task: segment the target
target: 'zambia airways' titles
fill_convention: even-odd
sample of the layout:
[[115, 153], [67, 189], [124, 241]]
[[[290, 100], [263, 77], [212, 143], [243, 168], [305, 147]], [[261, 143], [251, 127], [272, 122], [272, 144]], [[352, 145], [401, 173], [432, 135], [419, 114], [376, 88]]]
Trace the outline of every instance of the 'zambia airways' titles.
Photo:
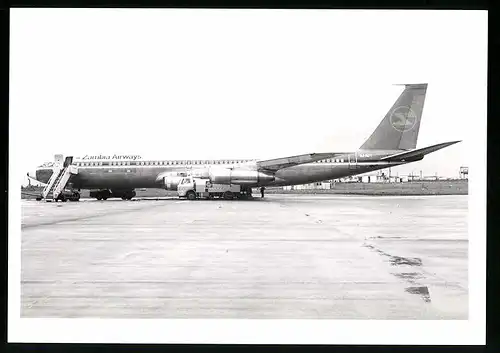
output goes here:
[[143, 158], [139, 155], [116, 155], [116, 154], [112, 156], [100, 155], [86, 155], [81, 159], [84, 160], [135, 160], [133, 161], [138, 160]]

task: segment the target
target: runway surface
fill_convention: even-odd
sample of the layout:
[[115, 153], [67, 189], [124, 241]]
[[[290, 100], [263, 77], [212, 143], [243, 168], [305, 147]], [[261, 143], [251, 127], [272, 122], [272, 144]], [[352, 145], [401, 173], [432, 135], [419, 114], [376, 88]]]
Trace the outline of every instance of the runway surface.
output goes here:
[[356, 319], [468, 319], [468, 275], [467, 196], [380, 197], [324, 195], [271, 195], [250, 201], [188, 201], [173, 199], [126, 201], [118, 200], [54, 203], [22, 201], [22, 258], [21, 317], [98, 318], [219, 318]]

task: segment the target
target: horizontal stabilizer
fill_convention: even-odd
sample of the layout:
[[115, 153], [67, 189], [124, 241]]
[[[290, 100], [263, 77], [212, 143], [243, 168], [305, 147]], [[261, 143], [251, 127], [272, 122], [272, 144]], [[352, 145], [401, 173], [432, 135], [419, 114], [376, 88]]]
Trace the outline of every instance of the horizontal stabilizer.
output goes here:
[[380, 159], [384, 161], [395, 162], [403, 162], [414, 159], [418, 159], [428, 154], [449, 146], [457, 143], [462, 141], [454, 141], [450, 142], [446, 142], [423, 148], [407, 151], [395, 154], [385, 157]]
[[275, 172], [281, 169], [297, 165], [316, 162], [317, 161], [330, 158], [333, 158], [338, 155], [344, 154], [346, 153], [313, 153], [311, 154], [306, 154], [288, 157], [267, 160], [257, 161], [257, 170], [262, 171]]

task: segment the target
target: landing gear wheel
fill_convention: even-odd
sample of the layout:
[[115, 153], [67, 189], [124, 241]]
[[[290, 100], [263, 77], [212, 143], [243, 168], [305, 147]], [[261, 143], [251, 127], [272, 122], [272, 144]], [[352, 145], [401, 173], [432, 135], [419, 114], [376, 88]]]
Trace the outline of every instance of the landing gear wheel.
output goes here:
[[136, 196], [136, 192], [133, 190], [131, 191], [125, 191], [123, 195], [122, 197], [121, 195], [122, 200], [130, 200]]
[[103, 200], [107, 200], [110, 196], [111, 198], [111, 192], [108, 190], [104, 190], [100, 193], [101, 195]]
[[188, 191], [186, 195], [187, 199], [190, 200], [194, 200], [196, 199], [196, 195], [195, 192], [191, 191]]
[[223, 198], [226, 200], [232, 200], [234, 196], [232, 192], [230, 191], [226, 191], [225, 193], [224, 191]]

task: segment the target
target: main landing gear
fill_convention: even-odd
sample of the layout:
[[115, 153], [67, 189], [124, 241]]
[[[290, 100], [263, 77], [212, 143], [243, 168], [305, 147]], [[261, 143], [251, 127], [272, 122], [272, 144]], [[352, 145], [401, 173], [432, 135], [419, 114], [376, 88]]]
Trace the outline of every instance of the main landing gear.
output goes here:
[[130, 200], [134, 197], [136, 196], [136, 192], [133, 190], [127, 190], [123, 191], [113, 191], [113, 194], [118, 196], [115, 197], [121, 197], [123, 201], [124, 200]]
[[90, 197], [96, 198], [98, 200], [106, 200], [109, 198], [120, 198], [123, 200], [131, 200], [134, 196], [135, 198], [136, 194], [135, 190], [112, 190], [105, 189], [101, 190], [95, 190], [90, 192]]

